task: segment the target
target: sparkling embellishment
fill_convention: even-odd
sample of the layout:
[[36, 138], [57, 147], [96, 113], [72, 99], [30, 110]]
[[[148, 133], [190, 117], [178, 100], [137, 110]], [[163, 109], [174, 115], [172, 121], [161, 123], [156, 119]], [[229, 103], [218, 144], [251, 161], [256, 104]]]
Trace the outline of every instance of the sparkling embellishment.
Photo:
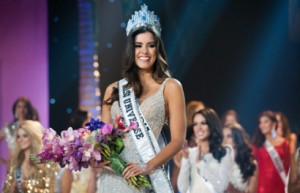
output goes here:
[[148, 27], [152, 29], [157, 36], [160, 36], [161, 32], [161, 28], [159, 20], [159, 17], [155, 16], [153, 10], [152, 12], [148, 11], [148, 6], [144, 4], [143, 4], [140, 11], [135, 11], [135, 13], [129, 21], [128, 21], [126, 29], [126, 34], [127, 36], [137, 29], [141, 27]]
[[[166, 81], [164, 82], [156, 93], [149, 97], [144, 100], [140, 105], [141, 112], [142, 112], [148, 123], [152, 129], [157, 140], [160, 136], [161, 130], [165, 122], [165, 105], [163, 93], [164, 88]], [[139, 191], [129, 186], [122, 176], [120, 176], [113, 172], [107, 170], [103, 170], [99, 179], [100, 185], [100, 192], [104, 192], [117, 193], [121, 192], [136, 193], [149, 193], [148, 189]], [[126, 134], [123, 139], [124, 144], [124, 148], [121, 154], [122, 158], [129, 162], [137, 163], [141, 163], [140, 159], [136, 152], [134, 143], [129, 135], [130, 134]], [[121, 112], [118, 101], [116, 101], [112, 105], [111, 110], [111, 114], [113, 121], [117, 115], [121, 115]]]

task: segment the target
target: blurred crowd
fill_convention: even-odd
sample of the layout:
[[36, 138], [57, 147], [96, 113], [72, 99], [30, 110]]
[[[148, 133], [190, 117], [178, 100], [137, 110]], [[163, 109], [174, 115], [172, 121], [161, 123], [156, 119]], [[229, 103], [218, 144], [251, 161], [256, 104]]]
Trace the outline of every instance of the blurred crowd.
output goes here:
[[[227, 110], [221, 118], [214, 110], [205, 106], [202, 101], [190, 101], [187, 105], [187, 128], [186, 141], [184, 146], [171, 161], [171, 182], [175, 192], [185, 193], [212, 192], [241, 193], [282, 193], [286, 192], [293, 193], [300, 193], [300, 149], [297, 134], [291, 132], [287, 117], [282, 112], [274, 112], [269, 110], [262, 112], [258, 115], [258, 120], [257, 130], [252, 138], [239, 122], [238, 113], [234, 110]], [[99, 187], [98, 177], [101, 173], [101, 169], [92, 168], [84, 169], [80, 172], [69, 172], [67, 168], [61, 168], [52, 164], [35, 164], [28, 155], [40, 153], [42, 146], [42, 134], [44, 128], [39, 121], [38, 113], [27, 97], [21, 96], [14, 102], [12, 109], [14, 119], [2, 128], [0, 134], [0, 140], [7, 143], [8, 155], [0, 157], [1, 170], [7, 171], [1, 186], [2, 192], [37, 192], [76, 193], [82, 192], [95, 193]], [[81, 128], [91, 119], [89, 111], [78, 109], [72, 114], [69, 124], [71, 128]]]

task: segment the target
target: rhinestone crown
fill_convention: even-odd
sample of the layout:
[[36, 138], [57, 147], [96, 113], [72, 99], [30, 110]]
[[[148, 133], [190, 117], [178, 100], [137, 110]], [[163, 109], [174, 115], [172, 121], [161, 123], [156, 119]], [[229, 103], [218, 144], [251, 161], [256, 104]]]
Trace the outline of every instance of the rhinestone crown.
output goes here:
[[129, 20], [127, 24], [126, 31], [126, 35], [128, 36], [137, 29], [144, 26], [147, 27], [151, 28], [157, 36], [160, 36], [161, 32], [161, 26], [159, 21], [159, 17], [155, 15], [153, 11], [152, 12], [148, 11], [148, 6], [144, 4], [143, 4], [140, 11], [135, 11], [135, 13]]

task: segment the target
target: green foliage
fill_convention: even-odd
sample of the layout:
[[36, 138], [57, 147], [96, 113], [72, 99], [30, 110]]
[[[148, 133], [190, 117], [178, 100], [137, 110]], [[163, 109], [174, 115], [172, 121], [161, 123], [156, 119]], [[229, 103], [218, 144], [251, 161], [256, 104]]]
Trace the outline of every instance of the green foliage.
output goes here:
[[124, 146], [123, 141], [121, 138], [115, 138], [114, 140], [115, 148], [115, 152], [119, 154], [120, 154], [123, 149]]
[[127, 164], [126, 161], [125, 161], [121, 158], [120, 158], [118, 154], [114, 154], [112, 155], [107, 159], [111, 162], [110, 163], [109, 166], [116, 172], [121, 175]]

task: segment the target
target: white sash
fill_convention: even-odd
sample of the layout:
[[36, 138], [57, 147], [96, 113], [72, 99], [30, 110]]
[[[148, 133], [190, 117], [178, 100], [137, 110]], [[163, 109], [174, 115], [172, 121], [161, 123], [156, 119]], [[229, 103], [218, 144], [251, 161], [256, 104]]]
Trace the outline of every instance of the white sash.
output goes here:
[[[129, 132], [131, 138], [135, 145], [135, 149], [142, 163], [146, 163], [150, 160], [160, 151], [160, 147], [152, 131], [141, 112], [139, 108], [139, 103], [136, 97], [132, 88], [128, 89], [124, 88], [127, 83], [126, 79], [122, 79], [119, 83], [119, 98], [120, 108], [122, 112], [126, 125], [130, 125], [130, 122], [137, 122], [138, 128]], [[165, 171], [164, 171], [162, 167], [151, 172], [149, 176], [155, 193], [172, 193], [174, 192], [169, 179]]]
[[211, 183], [210, 182], [205, 180], [206, 179], [202, 179], [204, 180], [204, 183], [208, 189], [209, 189], [211, 193], [218, 193]]
[[287, 176], [285, 172], [283, 164], [278, 154], [278, 153], [272, 144], [267, 140], [266, 140], [264, 144], [265, 147], [269, 155], [270, 156], [273, 163], [283, 182], [285, 186], [286, 188], [287, 186]]

